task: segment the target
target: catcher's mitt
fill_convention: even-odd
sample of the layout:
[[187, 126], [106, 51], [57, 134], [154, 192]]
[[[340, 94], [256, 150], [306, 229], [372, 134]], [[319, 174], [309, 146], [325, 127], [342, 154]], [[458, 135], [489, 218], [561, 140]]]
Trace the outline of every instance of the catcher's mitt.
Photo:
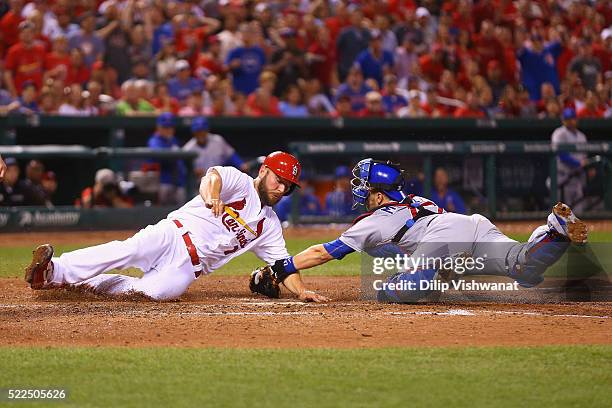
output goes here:
[[280, 290], [279, 283], [273, 271], [271, 266], [267, 265], [254, 270], [251, 274], [249, 282], [249, 288], [254, 293], [259, 293], [271, 298], [279, 298], [280, 294]]

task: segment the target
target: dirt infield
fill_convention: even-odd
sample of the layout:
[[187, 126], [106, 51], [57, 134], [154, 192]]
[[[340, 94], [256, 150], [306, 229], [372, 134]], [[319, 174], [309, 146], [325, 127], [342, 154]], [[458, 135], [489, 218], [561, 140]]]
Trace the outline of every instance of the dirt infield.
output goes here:
[[0, 346], [90, 346], [275, 347], [282, 348], [327, 347], [441, 346], [580, 344], [612, 344], [612, 303], [602, 302], [543, 304], [490, 304], [484, 303], [400, 305], [380, 304], [359, 300], [359, 277], [332, 277], [304, 278], [315, 289], [330, 295], [334, 300], [328, 304], [304, 304], [288, 298], [275, 301], [251, 296], [246, 285], [246, 278], [207, 276], [197, 281], [178, 302], [158, 303], [142, 300], [110, 300], [66, 290], [32, 291], [19, 279], [0, 279]]
[[[579, 344], [612, 344], [612, 302], [568, 302], [553, 300], [548, 303], [509, 297], [500, 303], [472, 301], [462, 301], [413, 305], [380, 304], [360, 299], [360, 281], [358, 277], [304, 277], [308, 285], [332, 298], [329, 304], [303, 304], [287, 297], [276, 301], [252, 296], [248, 290], [246, 277], [218, 277], [214, 274], [197, 280], [178, 302], [158, 303], [140, 299], [111, 300], [69, 290], [33, 291], [20, 279], [0, 279], [0, 346], [90, 346], [277, 347], [281, 348], [324, 347], [445, 346]], [[132, 231], [0, 234], [0, 246], [33, 245], [43, 242], [89, 245], [132, 236]], [[339, 229], [327, 228], [288, 229], [287, 237], [316, 237], [338, 233]], [[523, 232], [534, 227], [534, 223], [508, 223], [499, 225], [504, 232]], [[602, 224], [592, 228], [612, 229]]]

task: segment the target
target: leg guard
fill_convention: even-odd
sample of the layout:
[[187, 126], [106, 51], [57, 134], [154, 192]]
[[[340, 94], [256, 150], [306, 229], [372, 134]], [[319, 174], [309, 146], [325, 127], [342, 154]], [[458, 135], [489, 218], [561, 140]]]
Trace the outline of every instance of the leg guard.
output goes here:
[[[395, 303], [414, 303], [433, 292], [433, 289], [429, 289], [431, 282], [435, 280], [439, 272], [434, 269], [420, 269], [414, 272], [399, 272], [390, 277], [385, 283], [383, 288], [377, 291], [377, 299], [380, 302]], [[428, 282], [424, 286], [422, 282]], [[421, 289], [422, 286], [427, 288]]]
[[551, 229], [544, 227], [539, 227], [532, 235], [529, 242], [519, 246], [517, 251], [511, 251], [508, 255], [506, 262], [509, 272], [509, 276], [517, 281], [521, 286], [529, 288], [537, 285], [543, 281], [543, 275], [547, 268], [557, 262], [565, 252], [569, 246], [571, 242], [569, 238]]

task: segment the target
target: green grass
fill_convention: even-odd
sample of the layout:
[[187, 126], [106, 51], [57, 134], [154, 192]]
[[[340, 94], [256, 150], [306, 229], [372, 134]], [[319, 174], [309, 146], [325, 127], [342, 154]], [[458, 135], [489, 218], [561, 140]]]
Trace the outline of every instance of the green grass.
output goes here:
[[451, 348], [355, 349], [337, 350], [327, 349], [281, 350], [140, 348], [0, 348], [0, 388], [19, 388], [63, 387], [69, 390], [68, 405], [81, 407], [144, 406], [191, 407], [195, 406], [294, 407], [401, 407], [424, 406], [473, 407], [575, 407], [607, 407], [612, 405], [612, 346], [556, 346], [531, 348]]
[[[23, 269], [30, 261], [32, 246], [16, 246], [14, 247], [0, 247], [0, 277], [21, 277]], [[361, 257], [357, 254], [351, 254], [339, 262], [331, 262], [316, 268], [307, 271], [304, 275], [315, 276], [356, 276], [360, 274], [361, 268]], [[215, 272], [216, 276], [243, 275], [263, 264], [256, 256], [249, 252], [234, 259], [222, 268]], [[291, 238], [287, 240], [287, 246], [290, 254], [295, 254], [312, 245], [333, 240], [336, 236], [329, 235], [316, 239]], [[597, 255], [600, 259], [605, 259], [604, 265], [612, 265], [612, 252], [607, 245], [595, 244]], [[603, 243], [612, 241], [612, 233], [599, 232], [590, 234], [591, 242]], [[83, 246], [75, 245], [58, 245], [54, 247], [57, 255]], [[550, 276], [559, 275], [564, 276], [564, 265], [561, 260], [558, 267], [549, 272]], [[512, 238], [521, 241], [526, 241], [530, 235], [524, 234], [514, 234]], [[143, 275], [140, 271], [133, 269], [123, 273], [138, 276]]]

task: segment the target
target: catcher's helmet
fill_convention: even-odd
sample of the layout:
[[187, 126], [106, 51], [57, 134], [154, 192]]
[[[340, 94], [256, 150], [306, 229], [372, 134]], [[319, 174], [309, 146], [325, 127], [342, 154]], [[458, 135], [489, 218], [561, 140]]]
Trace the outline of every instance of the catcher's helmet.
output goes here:
[[295, 186], [299, 186], [299, 179], [301, 171], [301, 166], [296, 157], [288, 153], [280, 151], [275, 151], [277, 152], [270, 153], [264, 160], [263, 164], [278, 176], [283, 178], [291, 182], [293, 186], [284, 195], [289, 195], [294, 190]]
[[353, 169], [353, 174], [354, 178], [351, 181], [351, 186], [354, 204], [353, 208], [360, 204], [364, 205], [371, 190], [376, 189], [381, 191], [393, 200], [400, 202], [406, 198], [406, 194], [402, 190], [404, 186], [404, 177], [403, 172], [398, 165], [393, 164], [389, 161], [376, 161], [371, 158], [367, 158], [360, 161]]

